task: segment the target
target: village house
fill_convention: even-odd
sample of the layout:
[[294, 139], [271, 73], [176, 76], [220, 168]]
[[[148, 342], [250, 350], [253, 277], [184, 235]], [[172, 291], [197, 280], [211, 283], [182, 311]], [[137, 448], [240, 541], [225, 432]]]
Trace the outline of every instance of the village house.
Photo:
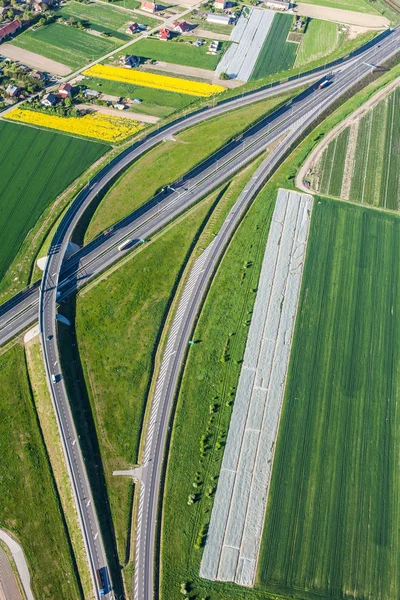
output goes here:
[[13, 98], [17, 96], [19, 92], [19, 88], [17, 86], [13, 85], [8, 85], [8, 86], [5, 91], [6, 94], [11, 98]]
[[171, 34], [170, 30], [166, 28], [162, 28], [159, 32], [159, 39], [165, 41], [171, 38]]
[[225, 10], [226, 6], [227, 8], [227, 4], [226, 0], [214, 0], [214, 5], [215, 9], [220, 10]]
[[57, 98], [54, 93], [49, 93], [45, 95], [41, 101], [41, 103], [42, 105], [47, 107], [54, 106], [57, 102]]
[[63, 83], [59, 88], [57, 95], [59, 97], [64, 99], [68, 98], [71, 94], [72, 87], [71, 84], [67, 83]]
[[22, 27], [22, 22], [17, 19], [1, 27], [0, 28], [0, 41], [12, 35]]
[[128, 26], [125, 31], [128, 34], [132, 35], [138, 32], [139, 30], [139, 26], [136, 22], [129, 25]]
[[143, 11], [151, 13], [156, 13], [159, 9], [159, 8], [156, 3], [148, 1], [145, 1], [141, 3], [141, 5], [140, 9]]
[[140, 59], [138, 56], [132, 55], [125, 55], [120, 58], [120, 61], [124, 67], [129, 68], [134, 68], [139, 66], [140, 64]]
[[191, 27], [191, 26], [189, 23], [185, 22], [174, 21], [173, 23], [174, 31], [182, 34], [183, 33], [190, 31]]

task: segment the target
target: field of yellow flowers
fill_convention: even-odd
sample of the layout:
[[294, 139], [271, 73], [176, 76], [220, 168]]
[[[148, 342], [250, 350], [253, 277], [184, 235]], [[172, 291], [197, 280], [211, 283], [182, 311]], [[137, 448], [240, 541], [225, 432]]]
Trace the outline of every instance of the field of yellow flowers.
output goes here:
[[155, 74], [122, 68], [98, 64], [83, 72], [84, 75], [122, 82], [140, 86], [155, 88], [167, 91], [195, 96], [208, 97], [214, 94], [222, 92], [225, 88], [219, 85], [215, 85]]
[[64, 117], [20, 108], [16, 108], [3, 117], [10, 120], [58, 130], [113, 143], [122, 141], [131, 136], [144, 127], [144, 125], [136, 121], [130, 119], [111, 116], [95, 112], [79, 117]]

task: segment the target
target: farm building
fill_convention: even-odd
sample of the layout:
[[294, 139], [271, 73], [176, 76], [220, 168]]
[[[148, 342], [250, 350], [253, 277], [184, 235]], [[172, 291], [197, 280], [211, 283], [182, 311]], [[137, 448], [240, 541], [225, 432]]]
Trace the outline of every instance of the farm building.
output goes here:
[[132, 35], [138, 32], [139, 30], [139, 26], [136, 22], [131, 24], [126, 28], [125, 32], [128, 34]]
[[277, 10], [288, 10], [290, 7], [290, 2], [286, 2], [285, 0], [265, 0], [265, 5], [269, 8]]
[[225, 10], [226, 6], [227, 8], [227, 4], [226, 0], [214, 0], [214, 5], [215, 9], [221, 10]]
[[70, 96], [71, 94], [72, 87], [71, 84], [67, 83], [62, 83], [58, 91], [58, 97], [64, 98], [64, 99]]
[[22, 23], [18, 20], [17, 19], [0, 28], [0, 41], [15, 33], [16, 31], [22, 27]]
[[42, 105], [47, 107], [54, 106], [57, 102], [57, 97], [52, 93], [47, 93], [49, 94], [45, 95], [41, 101], [41, 103]]
[[140, 8], [143, 11], [151, 13], [154, 13], [158, 11], [159, 9], [156, 3], [148, 1], [143, 1]]
[[12, 98], [13, 98], [17, 96], [19, 92], [19, 88], [17, 86], [13, 85], [8, 85], [8, 86], [5, 91], [8, 96]]
[[85, 90], [84, 91], [83, 93], [85, 97], [92, 98], [96, 98], [100, 95], [99, 91], [90, 89], [89, 88]]
[[191, 29], [191, 25], [185, 22], [174, 21], [173, 23], [174, 31], [180, 33], [184, 33], [190, 30]]
[[229, 25], [231, 22], [231, 17], [228, 15], [223, 15], [211, 13], [207, 15], [207, 22], [216, 24]]
[[163, 28], [159, 31], [159, 39], [165, 41], [171, 38], [171, 33], [169, 29]]

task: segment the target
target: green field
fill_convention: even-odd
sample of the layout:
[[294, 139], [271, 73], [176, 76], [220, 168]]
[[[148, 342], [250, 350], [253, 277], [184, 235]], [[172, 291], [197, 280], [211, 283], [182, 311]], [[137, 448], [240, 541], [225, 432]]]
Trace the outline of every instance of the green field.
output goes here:
[[312, 181], [320, 192], [358, 202], [395, 210], [400, 209], [400, 156], [398, 142], [400, 135], [400, 122], [397, 117], [400, 113], [400, 87], [370, 110], [357, 122], [348, 127], [328, 144], [322, 155], [320, 162], [316, 165], [315, 174]]
[[0, 482], [1, 509], [0, 514], [0, 526], [14, 534], [21, 544], [26, 555], [32, 579], [32, 587], [35, 598], [60, 600], [60, 598], [74, 600], [82, 597], [71, 555], [71, 548], [41, 433], [38, 424], [26, 370], [24, 352], [21, 346], [16, 345], [0, 357], [0, 453], [1, 457]]
[[330, 54], [335, 49], [338, 44], [338, 24], [330, 22], [312, 19], [308, 24], [307, 29], [299, 46], [295, 63], [295, 67], [306, 65], [313, 61]]
[[348, 599], [376, 598], [390, 600], [400, 596], [400, 494], [398, 464], [400, 449], [399, 425], [400, 349], [399, 309], [400, 305], [400, 221], [398, 217], [320, 198], [315, 204], [296, 327], [270, 488], [258, 575], [259, 582], [274, 592], [301, 598]]
[[109, 34], [114, 38], [124, 41], [130, 40], [130, 36], [125, 34], [124, 31], [130, 20], [131, 15], [112, 6], [112, 4], [107, 5], [98, 3], [85, 4], [81, 2], [76, 2], [72, 0], [64, 5], [57, 13], [66, 19], [74, 17], [78, 20], [91, 24], [89, 28]]
[[130, 261], [78, 299], [76, 323], [80, 354], [97, 430], [108, 489], [117, 541], [120, 563], [124, 564], [126, 560], [129, 526], [130, 528], [132, 483], [125, 478], [116, 478], [111, 474], [114, 469], [128, 468], [137, 462], [140, 436], [146, 401], [154, 365], [155, 352], [175, 285], [194, 239], [210, 208], [210, 199], [198, 207], [158, 239], [146, 247]]
[[357, 12], [377, 14], [372, 2], [364, 0], [304, 0], [304, 3], [332, 8], [355, 11]]
[[120, 82], [97, 78], [85, 78], [81, 83], [89, 88], [97, 90], [102, 93], [116, 96], [125, 97], [132, 99], [137, 98], [141, 99], [142, 103], [134, 104], [132, 108], [135, 112], [154, 115], [161, 117], [167, 116], [178, 110], [188, 106], [196, 100], [192, 96], [160, 90], [153, 88], [137, 86], [128, 83]]
[[96, 36], [72, 27], [56, 23], [41, 27], [34, 31], [30, 29], [15, 38], [12, 43], [17, 46], [32, 52], [37, 53], [71, 67], [71, 70], [75, 70], [114, 50], [119, 45], [109, 39]]
[[153, 197], [157, 190], [166, 185], [172, 183], [193, 167], [213, 153], [225, 143], [275, 107], [294, 94], [276, 96], [269, 99], [202, 123], [177, 135], [173, 141], [168, 140], [138, 160], [119, 180], [101, 202], [86, 233], [86, 242], [93, 238], [131, 212], [146, 201]]
[[294, 43], [286, 41], [292, 22], [292, 16], [284, 14], [276, 14], [273, 20], [270, 30], [258, 57], [250, 80], [255, 80], [263, 78], [269, 75], [290, 69], [294, 65], [298, 45]]
[[78, 177], [109, 149], [106, 145], [16, 124], [0, 121], [0, 166], [2, 175], [0, 179], [0, 280], [17, 254], [25, 237], [40, 217], [45, 209]]
[[[255, 299], [261, 265], [276, 195], [275, 187], [260, 194], [241, 224], [222, 261], [200, 315], [193, 337], [196, 342], [190, 349], [178, 398], [168, 463], [164, 497], [161, 559], [162, 563], [161, 600], [178, 599], [181, 582], [190, 582], [192, 598], [219, 600], [270, 598], [258, 592], [232, 584], [213, 583], [199, 578], [199, 568], [202, 552], [196, 545], [209, 520], [227, 433], [248, 330], [248, 325]], [[206, 451], [203, 459], [200, 454], [201, 440], [206, 437]], [[196, 493], [196, 501], [188, 506], [188, 496]], [[227, 344], [229, 348], [227, 359], [222, 360]]]
[[139, 8], [141, 4], [142, 3], [137, 0], [112, 0], [112, 4], [116, 6], [124, 8], [133, 10]]
[[164, 41], [152, 39], [143, 39], [126, 49], [126, 53], [133, 53], [144, 58], [187, 66], [211, 70], [215, 69], [221, 57], [224, 50], [225, 43], [221, 41], [221, 51], [216, 55], [208, 55], [208, 43], [200, 47], [195, 47], [194, 45], [181, 42]]

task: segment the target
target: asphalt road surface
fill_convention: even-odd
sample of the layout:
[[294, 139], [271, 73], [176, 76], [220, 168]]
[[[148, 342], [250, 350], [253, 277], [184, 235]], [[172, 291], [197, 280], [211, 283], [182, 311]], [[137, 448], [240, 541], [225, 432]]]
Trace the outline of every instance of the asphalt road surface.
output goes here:
[[163, 358], [164, 370], [154, 412], [152, 406], [150, 421], [152, 425], [146, 433], [145, 447], [138, 515], [136, 526], [135, 585], [135, 600], [151, 600], [154, 595], [154, 576], [157, 518], [161, 477], [168, 426], [177, 383], [187, 351], [190, 338], [200, 307], [218, 263], [231, 236], [247, 209], [290, 146], [295, 142], [317, 117], [320, 110], [326, 109], [357, 82], [367, 75], [372, 67], [365, 63], [376, 64], [383, 62], [400, 50], [400, 31], [398, 30], [377, 48], [337, 75], [331, 85], [315, 93], [315, 103], [312, 110], [308, 110], [304, 118], [298, 119], [298, 125], [277, 149], [266, 158], [239, 197], [225, 221], [220, 231], [212, 243], [212, 247], [205, 250], [207, 254], [180, 319], [178, 333], [175, 332], [175, 343], [168, 348], [168, 356]]
[[[67, 243], [81, 215], [99, 191], [125, 167], [150, 148], [157, 144], [165, 137], [203, 120], [229, 110], [225, 103], [198, 114], [172, 125], [130, 148], [104, 168], [78, 196], [64, 217], [54, 237], [41, 288], [39, 317], [42, 344], [49, 387], [55, 407], [71, 477], [77, 501], [85, 541], [99, 598], [101, 588], [96, 576], [100, 569], [107, 581], [107, 563], [82, 456], [77, 438], [64, 383], [59, 367], [60, 363], [56, 338], [56, 312], [57, 290], [64, 293], [69, 285], [76, 290], [78, 280], [76, 271], [66, 279], [64, 291], [60, 272]], [[270, 142], [286, 133], [286, 138], [267, 159], [268, 165], [253, 178], [244, 203], [246, 208], [254, 195], [254, 190], [259, 190], [268, 175], [291, 145], [312, 122], [321, 111], [338, 98], [372, 68], [361, 61], [382, 61], [398, 50], [398, 31], [380, 42], [379, 47], [367, 51], [349, 65], [344, 66], [332, 85], [323, 90], [304, 95], [293, 103], [293, 108], [282, 112], [272, 121], [259, 126], [251, 135], [244, 136], [244, 141], [229, 149], [216, 165], [210, 165], [187, 181], [187, 189], [180, 188], [138, 217], [142, 221], [135, 220], [134, 230], [137, 238], [145, 238], [232, 175], [242, 165], [261, 153]], [[143, 585], [137, 597], [151, 599], [152, 593], [155, 511], [147, 510], [148, 525], [141, 556], [143, 560]], [[152, 475], [145, 483], [150, 507], [158, 493], [159, 472], [161, 468], [167, 419], [160, 426], [156, 456], [159, 463], [153, 462]], [[90, 270], [96, 265], [104, 269], [121, 255], [115, 247], [116, 235], [110, 241], [95, 248]], [[235, 99], [228, 104], [230, 110], [271, 94], [271, 90], [264, 91], [242, 98]], [[217, 250], [217, 261], [233, 228], [223, 235], [225, 224], [218, 237], [220, 241], [214, 246]], [[19, 302], [13, 308], [17, 315], [14, 324], [25, 319], [32, 307], [28, 307], [21, 316]], [[231, 211], [230, 221], [236, 225], [242, 213]], [[125, 237], [124, 227], [132, 229], [131, 223], [117, 228], [120, 240]], [[110, 597], [109, 583], [104, 581], [105, 597]], [[28, 296], [27, 304], [35, 301], [34, 294]], [[111, 247], [103, 251], [108, 242]], [[278, 90], [290, 89], [282, 86]]]

